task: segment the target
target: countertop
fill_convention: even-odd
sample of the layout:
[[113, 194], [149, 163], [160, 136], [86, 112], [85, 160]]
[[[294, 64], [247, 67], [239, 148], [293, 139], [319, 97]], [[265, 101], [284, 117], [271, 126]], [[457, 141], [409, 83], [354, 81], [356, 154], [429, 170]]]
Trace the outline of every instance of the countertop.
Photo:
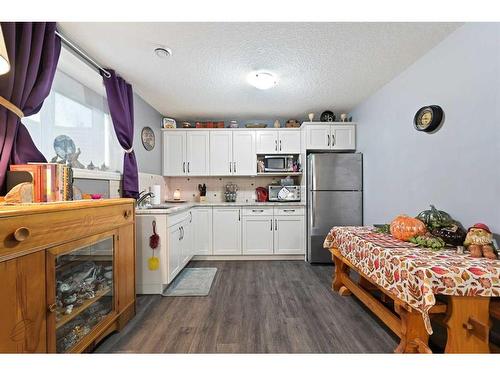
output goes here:
[[165, 203], [160, 206], [173, 206], [168, 208], [154, 208], [136, 209], [136, 214], [139, 215], [164, 214], [170, 214], [179, 213], [183, 211], [188, 210], [194, 207], [253, 207], [257, 206], [280, 207], [305, 207], [305, 202], [299, 202], [230, 202], [202, 202], [204, 203], [197, 202], [175, 203]]

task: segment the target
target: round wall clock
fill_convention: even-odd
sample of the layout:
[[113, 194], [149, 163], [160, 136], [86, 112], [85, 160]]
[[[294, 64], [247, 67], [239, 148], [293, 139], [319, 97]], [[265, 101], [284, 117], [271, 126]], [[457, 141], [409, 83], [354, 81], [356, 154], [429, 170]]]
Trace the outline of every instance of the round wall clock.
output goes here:
[[328, 111], [325, 111], [321, 114], [320, 119], [321, 122], [334, 122], [336, 117], [332, 111], [326, 110]]
[[142, 143], [144, 147], [147, 151], [150, 151], [154, 149], [155, 145], [155, 135], [153, 131], [150, 127], [144, 127], [141, 132], [141, 137]]
[[435, 131], [441, 124], [443, 120], [444, 113], [441, 107], [436, 105], [431, 105], [420, 108], [415, 115], [414, 120], [414, 126], [418, 131], [431, 132]]

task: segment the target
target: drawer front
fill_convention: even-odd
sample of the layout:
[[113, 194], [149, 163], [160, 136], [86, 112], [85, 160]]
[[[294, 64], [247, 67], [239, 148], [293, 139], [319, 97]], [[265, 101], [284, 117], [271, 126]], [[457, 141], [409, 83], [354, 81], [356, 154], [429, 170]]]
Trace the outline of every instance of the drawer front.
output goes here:
[[243, 208], [243, 216], [272, 216], [273, 214], [273, 208], [271, 207], [272, 208], [266, 207], [268, 208], [262, 207], [251, 207], [247, 208]]
[[192, 215], [191, 210], [187, 210], [180, 213], [167, 215], [167, 227], [169, 228], [178, 224], [184, 221], [189, 220], [187, 221], [192, 221]]
[[27, 253], [37, 249], [50, 247], [83, 237], [113, 229], [126, 224], [134, 222], [134, 208], [132, 204], [123, 204], [114, 206], [79, 209], [7, 218], [0, 219], [0, 260], [5, 260], [11, 258], [18, 253]]
[[293, 206], [289, 207], [276, 207], [274, 210], [274, 214], [277, 215], [284, 215], [297, 216], [301, 216], [305, 215], [305, 208], [303, 207], [296, 207]]

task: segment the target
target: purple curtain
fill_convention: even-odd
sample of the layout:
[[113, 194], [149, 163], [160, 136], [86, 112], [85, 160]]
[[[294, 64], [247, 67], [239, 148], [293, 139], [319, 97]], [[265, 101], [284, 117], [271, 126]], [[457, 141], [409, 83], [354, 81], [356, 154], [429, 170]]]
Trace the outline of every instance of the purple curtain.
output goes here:
[[132, 86], [123, 79], [117, 76], [114, 70], [106, 69], [112, 75], [108, 78], [102, 77], [106, 91], [109, 109], [116, 135], [121, 146], [125, 150], [123, 168], [122, 197], [128, 197], [137, 198], [139, 194], [138, 187], [138, 174], [136, 158], [133, 150], [134, 124], [134, 118], [133, 95]]
[[[60, 38], [55, 35], [56, 23], [30, 22], [2, 22], [1, 24], [10, 62], [11, 69], [7, 74], [0, 76], [0, 94], [23, 111], [25, 116], [36, 114], [41, 108], [44, 100], [49, 94], [53, 81], [61, 47]], [[0, 192], [4, 189], [6, 172], [10, 164], [20, 164], [28, 162], [46, 162], [45, 158], [35, 146], [26, 128], [17, 116], [2, 106], [0, 106]]]

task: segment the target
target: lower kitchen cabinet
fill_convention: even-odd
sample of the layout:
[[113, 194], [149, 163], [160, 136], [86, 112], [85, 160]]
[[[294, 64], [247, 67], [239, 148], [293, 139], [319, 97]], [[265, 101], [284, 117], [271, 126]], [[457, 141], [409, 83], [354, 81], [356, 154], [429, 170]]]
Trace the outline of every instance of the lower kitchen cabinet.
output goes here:
[[244, 216], [243, 219], [242, 248], [242, 253], [245, 255], [256, 255], [273, 254], [273, 216]]
[[167, 253], [165, 257], [168, 263], [167, 270], [167, 278], [164, 282], [164, 284], [169, 284], [187, 264], [191, 259], [193, 255], [193, 236], [192, 215], [190, 211], [176, 215], [173, 215], [167, 219], [168, 227], [167, 233], [168, 239], [168, 247], [162, 250]]
[[192, 210], [192, 227], [195, 229], [192, 231], [193, 235], [193, 255], [212, 255], [212, 207], [197, 207]]
[[305, 254], [305, 224], [303, 216], [283, 215], [274, 216], [274, 254]]
[[242, 253], [241, 228], [241, 209], [239, 208], [213, 208], [213, 255], [239, 255]]
[[167, 271], [167, 283], [171, 282], [179, 272], [181, 268], [181, 249], [182, 231], [180, 225], [175, 225], [168, 228], [168, 246], [165, 250], [167, 253], [168, 264]]

